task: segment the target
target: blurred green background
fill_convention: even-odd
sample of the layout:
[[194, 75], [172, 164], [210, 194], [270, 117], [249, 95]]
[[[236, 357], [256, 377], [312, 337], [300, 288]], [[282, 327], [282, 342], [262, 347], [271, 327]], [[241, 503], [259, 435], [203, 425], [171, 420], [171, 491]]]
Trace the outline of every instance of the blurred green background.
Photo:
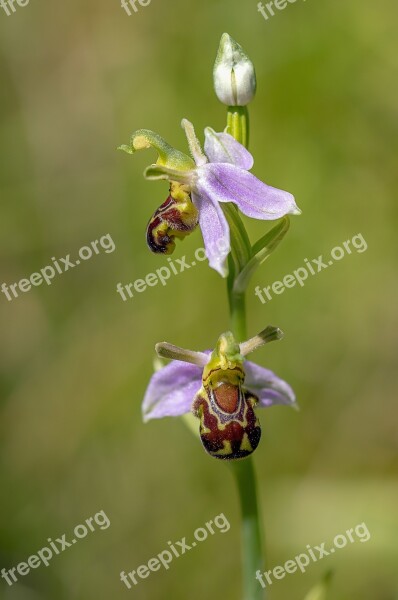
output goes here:
[[[257, 352], [256, 361], [274, 370], [294, 386], [302, 412], [276, 407], [260, 413], [264, 437], [254, 456], [264, 514], [268, 569], [364, 521], [372, 535], [366, 544], [356, 543], [272, 585], [271, 600], [301, 599], [329, 568], [334, 571], [330, 600], [397, 600], [397, 496], [397, 284], [395, 273], [397, 214], [397, 9], [394, 0], [335, 2], [298, 1], [265, 22], [254, 2], [155, 0], [129, 17], [116, 1], [31, 2], [8, 17], [0, 7], [1, 134], [0, 189], [1, 282], [14, 283], [49, 264], [52, 257], [76, 256], [79, 248], [109, 232], [117, 247], [113, 253], [103, 253], [10, 302], [1, 293], [1, 529], [0, 568], [14, 567], [47, 543], [103, 509], [112, 526], [89, 535], [44, 567], [37, 568], [12, 587], [0, 579], [0, 598], [7, 600], [175, 599], [240, 598], [239, 509], [233, 481], [225, 465], [209, 458], [179, 418], [141, 423], [140, 404], [152, 371], [153, 347], [159, 339], [198, 349], [210, 347], [229, 324], [223, 280], [203, 263], [123, 303], [115, 284], [132, 282], [165, 264], [167, 259], [150, 254], [145, 245], [146, 221], [167, 195], [166, 183], [145, 183], [141, 173], [155, 156], [148, 151], [131, 158], [114, 150], [138, 127], [154, 128], [179, 149], [186, 150], [180, 119], [191, 118], [200, 133], [207, 124], [220, 131], [225, 125], [225, 111], [212, 92], [212, 66], [221, 33], [226, 30], [243, 45], [257, 67], [258, 93], [251, 107], [253, 173], [270, 184], [293, 192], [304, 214], [292, 219], [292, 228], [284, 243], [254, 278], [248, 294], [250, 336], [271, 322], [285, 330], [285, 340]], [[264, 305], [254, 296], [255, 284], [263, 287], [360, 232], [367, 241], [368, 251], [353, 255]], [[223, 511], [232, 526], [228, 533], [214, 535], [190, 552], [128, 591], [119, 579], [119, 572], [134, 570], [167, 547]], [[202, 243], [199, 230], [178, 247], [173, 257], [191, 256]], [[245, 219], [253, 242], [268, 228], [268, 224]]]

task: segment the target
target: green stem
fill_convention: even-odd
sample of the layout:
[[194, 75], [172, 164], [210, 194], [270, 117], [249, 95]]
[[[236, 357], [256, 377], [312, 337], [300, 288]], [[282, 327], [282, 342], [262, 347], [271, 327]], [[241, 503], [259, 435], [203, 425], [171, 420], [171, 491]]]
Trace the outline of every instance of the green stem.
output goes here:
[[229, 294], [230, 312], [230, 317], [231, 329], [235, 337], [239, 342], [244, 342], [247, 338], [246, 315], [246, 301], [244, 293], [240, 294], [235, 294], [232, 289]]
[[246, 106], [228, 106], [227, 121], [227, 129], [228, 133], [233, 136], [236, 140], [246, 147], [248, 147], [249, 139], [249, 119], [248, 110]]
[[[256, 571], [264, 572], [264, 559], [261, 520], [257, 497], [256, 481], [252, 457], [237, 461], [232, 461], [231, 468], [235, 478], [239, 494], [242, 518], [242, 564], [243, 586], [243, 600], [264, 600], [265, 596], [264, 591], [256, 577]], [[247, 264], [251, 258], [252, 254], [250, 242], [246, 231], [238, 213], [232, 213], [233, 206], [226, 213], [231, 229], [231, 240], [230, 271], [227, 283], [227, 287], [230, 313], [231, 329], [237, 340], [242, 342], [247, 339], [245, 289], [237, 293], [234, 289], [234, 283], [240, 272]], [[229, 133], [247, 148], [249, 127], [248, 112], [246, 107], [229, 107], [227, 123]]]
[[243, 582], [243, 600], [264, 600], [264, 591], [256, 577], [256, 571], [264, 572], [261, 529], [262, 531], [257, 498], [256, 481], [252, 458], [249, 457], [241, 461], [233, 461], [231, 465], [237, 484], [241, 504], [242, 522], [242, 560]]
[[[230, 227], [231, 239], [231, 253], [234, 264], [233, 273], [230, 268], [230, 276], [227, 283], [229, 304], [231, 319], [231, 328], [238, 341], [243, 341], [247, 338], [246, 325], [245, 292], [234, 293], [234, 286], [235, 280], [250, 260], [252, 256], [251, 243], [243, 223], [235, 206], [231, 204], [224, 204], [223, 209]], [[248, 147], [249, 116], [247, 107], [237, 106], [229, 106], [227, 113], [227, 130], [235, 139], [246, 147]]]
[[[237, 461], [232, 461], [231, 466], [237, 485], [240, 501], [242, 520], [242, 564], [243, 586], [243, 600], [262, 600], [266, 597], [264, 591], [256, 577], [257, 571], [263, 572], [264, 569], [262, 527], [257, 497], [256, 481], [252, 457]], [[246, 327], [245, 295], [229, 293], [231, 317], [231, 328], [236, 338], [242, 341], [247, 338]]]
[[222, 204], [222, 209], [227, 219], [230, 230], [231, 244], [231, 249], [238, 273], [244, 268], [251, 258], [252, 254], [250, 241], [242, 221], [236, 208], [232, 203]]

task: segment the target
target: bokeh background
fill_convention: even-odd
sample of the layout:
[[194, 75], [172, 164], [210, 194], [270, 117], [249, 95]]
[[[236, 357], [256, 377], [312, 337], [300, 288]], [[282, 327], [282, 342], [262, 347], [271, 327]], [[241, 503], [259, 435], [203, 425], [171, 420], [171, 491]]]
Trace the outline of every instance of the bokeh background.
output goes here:
[[[179, 418], [142, 424], [140, 406], [152, 369], [154, 344], [160, 339], [197, 349], [210, 347], [229, 324], [223, 281], [203, 263], [123, 303], [115, 284], [132, 282], [165, 264], [165, 258], [151, 255], [145, 245], [145, 223], [167, 194], [167, 184], [145, 182], [141, 174], [154, 155], [147, 151], [131, 157], [114, 150], [141, 126], [160, 132], [176, 147], [186, 149], [180, 118], [191, 118], [200, 133], [207, 124], [220, 131], [225, 125], [225, 111], [212, 92], [212, 66], [220, 35], [226, 30], [245, 47], [257, 68], [258, 93], [251, 107], [251, 149], [255, 157], [255, 174], [269, 183], [293, 192], [304, 214], [294, 218], [286, 241], [256, 275], [248, 292], [249, 331], [252, 335], [271, 322], [285, 329], [285, 340], [260, 350], [255, 359], [289, 381], [298, 395], [300, 413], [279, 406], [261, 413], [263, 440], [255, 455], [270, 568], [364, 521], [372, 534], [369, 542], [352, 544], [300, 573], [289, 575], [272, 586], [270, 599], [301, 599], [329, 568], [335, 572], [329, 600], [394, 600], [398, 599], [397, 432], [397, 288], [394, 260], [397, 225], [397, 83], [396, 4], [394, 0], [337, 2], [298, 1], [265, 22], [254, 2], [155, 0], [129, 17], [116, 0], [32, 1], [9, 16], [0, 8], [1, 132], [0, 191], [1, 282], [14, 283], [49, 264], [52, 257], [76, 256], [79, 248], [109, 232], [117, 247], [113, 253], [103, 253], [10, 302], [1, 293], [1, 474], [1, 530], [0, 567], [12, 568], [46, 544], [103, 509], [112, 523], [108, 530], [92, 533], [44, 567], [37, 568], [11, 588], [0, 579], [0, 598], [6, 600], [185, 599], [240, 598], [239, 505], [228, 467], [208, 457]], [[352, 255], [263, 306], [254, 295], [254, 285], [265, 286], [360, 232], [367, 241], [368, 251]], [[212, 537], [129, 591], [119, 580], [119, 572], [136, 569], [176, 540], [186, 536], [221, 512], [230, 520], [230, 532]], [[175, 257], [192, 254], [202, 243], [199, 230], [177, 248]], [[268, 229], [268, 224], [245, 220], [253, 242]]]

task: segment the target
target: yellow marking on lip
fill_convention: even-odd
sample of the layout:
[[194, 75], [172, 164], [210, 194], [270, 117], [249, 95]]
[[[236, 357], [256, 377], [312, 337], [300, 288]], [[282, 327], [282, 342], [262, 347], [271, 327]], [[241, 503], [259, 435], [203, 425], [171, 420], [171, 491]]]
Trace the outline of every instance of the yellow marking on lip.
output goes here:
[[205, 371], [203, 372], [203, 376], [202, 381], [204, 386], [216, 387], [217, 383], [230, 383], [233, 385], [238, 385], [239, 383], [243, 383], [245, 377], [243, 369], [239, 366], [223, 368], [220, 366], [212, 369], [205, 375]]
[[247, 433], [244, 433], [241, 443], [240, 448], [241, 451], [253, 452], [253, 447], [252, 447], [248, 437]]
[[[209, 413], [217, 419], [217, 427], [219, 431], [224, 431], [232, 422], [236, 422], [240, 424], [244, 429], [248, 426], [247, 415], [247, 410], [245, 409], [243, 413], [243, 417], [242, 420], [238, 419], [234, 417], [227, 419], [225, 423], [222, 423], [220, 419], [218, 414], [214, 411], [209, 403], [208, 407]], [[205, 418], [203, 415], [203, 422]], [[210, 430], [207, 431], [210, 432]]]
[[232, 447], [230, 441], [226, 440], [224, 440], [223, 443], [223, 448], [215, 452], [211, 452], [211, 454], [219, 456], [226, 456], [231, 455], [233, 454], [232, 449]]

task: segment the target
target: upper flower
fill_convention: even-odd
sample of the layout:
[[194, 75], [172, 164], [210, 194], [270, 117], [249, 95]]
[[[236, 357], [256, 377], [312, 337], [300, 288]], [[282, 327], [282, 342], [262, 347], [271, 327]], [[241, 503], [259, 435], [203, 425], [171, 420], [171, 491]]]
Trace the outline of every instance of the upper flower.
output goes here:
[[290, 386], [271, 371], [245, 360], [245, 356], [265, 343], [282, 338], [282, 333], [278, 328], [267, 327], [263, 332], [246, 342], [238, 344], [230, 332], [221, 335], [213, 352], [196, 352], [182, 349], [167, 343], [157, 344], [156, 349], [160, 356], [175, 359], [171, 363], [154, 374], [148, 386], [142, 406], [144, 421], [169, 416], [179, 416], [192, 411], [200, 420], [200, 435], [205, 450], [214, 458], [229, 459], [243, 458], [253, 452], [259, 443], [261, 432], [260, 425], [254, 410], [255, 406], [266, 407], [276, 404], [295, 405], [295, 395]]
[[[158, 152], [157, 163], [148, 167], [145, 172], [145, 177], [150, 180], [163, 179], [182, 185], [176, 197], [170, 196], [179, 215], [174, 210], [174, 219], [169, 219], [164, 222], [167, 237], [178, 231], [185, 234], [196, 225], [195, 207], [199, 213], [198, 217], [210, 266], [216, 270], [223, 276], [227, 275], [227, 257], [230, 251], [230, 237], [229, 226], [222, 208], [222, 203], [233, 203], [246, 215], [255, 219], [268, 220], [278, 219], [287, 214], [301, 214], [291, 193], [269, 186], [262, 182], [249, 172], [253, 165], [254, 159], [247, 149], [226, 132], [217, 133], [209, 127], [205, 129], [204, 154], [196, 137], [192, 124], [184, 119], [182, 123], [194, 162], [186, 155], [172, 148], [158, 135], [148, 130], [140, 130], [131, 135], [130, 146], [123, 146], [119, 148], [131, 154], [142, 148], [154, 147]], [[182, 195], [184, 204], [180, 206], [178, 198]], [[190, 198], [194, 206], [189, 210]]]

